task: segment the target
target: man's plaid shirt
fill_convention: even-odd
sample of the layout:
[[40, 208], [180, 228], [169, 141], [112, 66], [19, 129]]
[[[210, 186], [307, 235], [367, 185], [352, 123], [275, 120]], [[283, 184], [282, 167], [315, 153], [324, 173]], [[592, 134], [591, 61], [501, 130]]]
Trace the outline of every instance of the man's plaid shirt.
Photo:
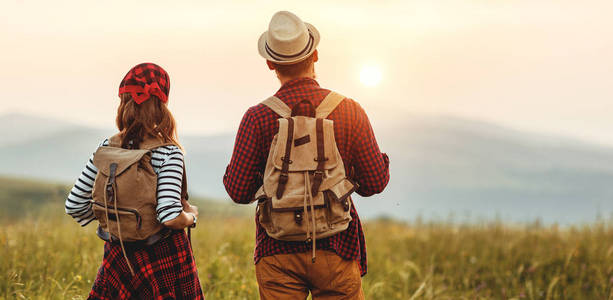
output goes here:
[[[386, 154], [380, 152], [371, 125], [365, 112], [357, 102], [346, 97], [327, 118], [334, 121], [334, 131], [336, 143], [344, 163], [346, 174], [359, 184], [357, 193], [363, 196], [369, 196], [382, 192], [389, 180], [389, 160]], [[263, 174], [272, 140], [278, 129], [278, 115], [265, 105], [259, 104], [248, 109], [240, 124], [231, 161], [226, 170], [223, 181], [226, 189], [231, 198], [238, 203], [246, 204], [252, 202], [255, 193], [262, 184], [261, 174]], [[333, 251], [345, 259], [359, 260], [362, 275], [366, 274], [367, 268], [366, 248], [362, 226], [353, 204], [350, 212], [353, 219], [350, 223], [348, 229], [334, 236], [317, 241], [317, 248]], [[305, 99], [310, 100], [314, 107], [318, 106], [330, 90], [321, 88], [315, 80], [308, 78], [300, 78], [285, 83], [275, 95], [290, 107]], [[281, 241], [269, 237], [256, 218], [256, 245], [254, 257], [256, 263], [262, 257], [278, 254], [287, 254], [311, 251], [311, 243]], [[304, 112], [310, 107], [303, 103], [299, 108]]]

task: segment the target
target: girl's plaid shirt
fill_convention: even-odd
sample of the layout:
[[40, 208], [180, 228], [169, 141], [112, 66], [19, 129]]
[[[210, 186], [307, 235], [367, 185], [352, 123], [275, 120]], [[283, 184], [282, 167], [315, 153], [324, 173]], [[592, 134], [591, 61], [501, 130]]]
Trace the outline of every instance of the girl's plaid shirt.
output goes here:
[[[369, 196], [382, 192], [389, 180], [389, 159], [385, 153], [381, 153], [366, 113], [357, 102], [347, 98], [327, 117], [334, 121], [335, 140], [348, 175], [360, 185], [357, 193], [363, 196]], [[278, 115], [261, 103], [248, 109], [240, 124], [235, 143], [233, 154], [223, 179], [227, 192], [236, 203], [248, 204], [252, 201], [255, 193], [262, 183], [261, 173], [263, 174], [272, 139], [278, 130]], [[351, 212], [352, 220], [347, 230], [328, 238], [317, 241], [317, 248], [333, 251], [343, 258], [359, 260], [362, 274], [366, 274], [367, 262], [364, 235], [360, 221], [354, 206], [352, 204]], [[301, 78], [290, 81], [283, 85], [275, 95], [290, 107], [307, 98], [316, 107], [330, 91], [321, 88], [315, 80], [308, 78]], [[269, 237], [256, 218], [256, 246], [254, 256], [256, 264], [260, 257], [310, 251], [311, 243], [280, 241]], [[301, 104], [300, 111], [310, 109], [308, 105]]]

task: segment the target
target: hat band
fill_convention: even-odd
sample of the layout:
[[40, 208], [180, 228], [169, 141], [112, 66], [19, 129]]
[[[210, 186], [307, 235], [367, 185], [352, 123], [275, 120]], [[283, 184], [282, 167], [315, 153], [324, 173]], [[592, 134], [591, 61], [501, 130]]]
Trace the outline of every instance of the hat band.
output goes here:
[[271, 49], [268, 45], [267, 40], [265, 43], [265, 49], [268, 54], [273, 58], [280, 61], [289, 60], [300, 56], [311, 51], [312, 48], [314, 43], [314, 38], [309, 29], [309, 40], [307, 44], [303, 50], [295, 54], [291, 55], [286, 55], [280, 54]]

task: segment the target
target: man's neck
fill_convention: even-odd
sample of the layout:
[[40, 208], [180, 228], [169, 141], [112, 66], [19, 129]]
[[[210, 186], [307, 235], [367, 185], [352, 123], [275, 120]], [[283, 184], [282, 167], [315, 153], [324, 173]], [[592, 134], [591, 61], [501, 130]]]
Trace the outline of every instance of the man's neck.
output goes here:
[[283, 85], [289, 81], [301, 78], [308, 78], [315, 79], [315, 78], [314, 74], [310, 73], [306, 73], [298, 76], [286, 77], [277, 76], [280, 82], [282, 86]]

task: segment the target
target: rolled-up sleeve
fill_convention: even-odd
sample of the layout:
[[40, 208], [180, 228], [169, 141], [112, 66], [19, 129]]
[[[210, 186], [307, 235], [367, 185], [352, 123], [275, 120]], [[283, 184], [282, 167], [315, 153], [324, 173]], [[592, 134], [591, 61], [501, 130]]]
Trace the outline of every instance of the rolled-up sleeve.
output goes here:
[[184, 158], [183, 153], [177, 146], [171, 146], [166, 158], [160, 167], [157, 180], [157, 204], [156, 208], [157, 218], [160, 223], [163, 223], [174, 219], [181, 214], [182, 210], [181, 199], [182, 183], [183, 185]]
[[367, 197], [382, 192], [388, 184], [390, 178], [389, 167], [389, 159], [387, 154], [381, 152], [377, 142], [370, 122], [364, 110], [358, 104], [357, 115], [358, 119], [354, 133], [354, 144], [352, 148], [353, 164], [354, 173], [353, 178], [359, 185], [357, 192], [359, 195]]
[[251, 108], [244, 115], [239, 127], [236, 137], [235, 144], [231, 160], [222, 179], [227, 192], [233, 201], [237, 203], [246, 204], [250, 203], [253, 199], [254, 195], [258, 188], [258, 157], [261, 150], [259, 147], [259, 130], [258, 125], [253, 116]]

